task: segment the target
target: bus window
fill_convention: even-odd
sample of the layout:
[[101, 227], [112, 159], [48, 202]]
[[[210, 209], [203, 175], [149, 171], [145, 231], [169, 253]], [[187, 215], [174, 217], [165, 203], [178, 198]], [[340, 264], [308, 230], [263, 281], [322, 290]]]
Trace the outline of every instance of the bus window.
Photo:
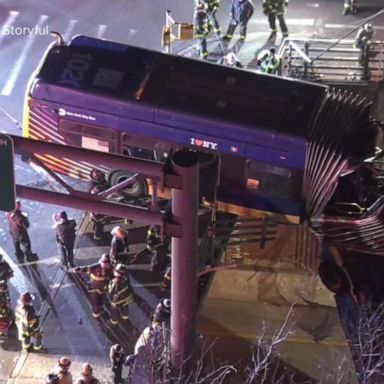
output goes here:
[[104, 127], [100, 127], [61, 119], [59, 122], [59, 131], [69, 145], [106, 152], [116, 153], [117, 149], [117, 131]]
[[296, 194], [293, 190], [293, 176], [294, 170], [251, 160], [247, 160], [245, 181], [246, 187], [249, 191], [261, 191], [276, 195], [293, 198]]

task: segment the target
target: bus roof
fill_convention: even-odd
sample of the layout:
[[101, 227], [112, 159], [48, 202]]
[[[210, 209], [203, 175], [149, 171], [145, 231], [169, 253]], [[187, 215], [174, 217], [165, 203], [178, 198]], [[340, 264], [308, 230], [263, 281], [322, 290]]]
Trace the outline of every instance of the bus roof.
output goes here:
[[67, 46], [54, 45], [49, 49], [29, 90], [31, 97], [44, 100], [122, 116], [130, 116], [136, 108], [147, 107], [147, 119], [153, 119], [155, 123], [184, 128], [181, 119], [177, 119], [177, 115], [189, 115], [188, 129], [191, 129], [191, 119], [198, 116], [200, 123], [202, 118], [215, 122], [220, 135], [221, 126], [216, 122], [254, 130], [262, 130], [294, 136], [307, 137], [309, 128], [324, 97], [326, 86], [274, 76], [261, 74], [202, 61], [148, 50], [141, 48], [85, 36], [77, 36]]

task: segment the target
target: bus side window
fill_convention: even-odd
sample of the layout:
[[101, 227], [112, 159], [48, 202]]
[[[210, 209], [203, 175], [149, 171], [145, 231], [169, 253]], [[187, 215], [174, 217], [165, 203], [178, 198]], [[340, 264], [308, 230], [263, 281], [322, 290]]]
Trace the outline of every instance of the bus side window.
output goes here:
[[290, 169], [279, 167], [272, 165], [252, 160], [247, 160], [245, 184], [246, 182], [246, 188], [250, 191], [259, 191], [287, 197], [290, 197], [291, 183], [292, 174]]

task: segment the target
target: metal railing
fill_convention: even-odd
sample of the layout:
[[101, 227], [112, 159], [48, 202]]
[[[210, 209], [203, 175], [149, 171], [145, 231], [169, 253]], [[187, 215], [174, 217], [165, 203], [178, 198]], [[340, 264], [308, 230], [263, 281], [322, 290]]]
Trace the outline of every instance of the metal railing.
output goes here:
[[317, 39], [297, 38], [295, 39], [285, 39], [279, 50], [279, 52], [283, 59], [283, 76], [327, 83], [338, 81], [371, 82], [375, 83], [384, 80], [384, 41], [372, 41], [366, 48], [364, 52], [354, 46], [355, 41], [351, 39], [340, 40], [332, 39]]

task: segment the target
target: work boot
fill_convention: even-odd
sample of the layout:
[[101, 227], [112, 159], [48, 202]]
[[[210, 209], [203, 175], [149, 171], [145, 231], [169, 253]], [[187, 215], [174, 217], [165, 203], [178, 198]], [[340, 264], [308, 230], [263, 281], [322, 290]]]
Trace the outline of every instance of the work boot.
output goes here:
[[269, 36], [268, 39], [268, 41], [275, 41], [277, 36], [277, 32], [276, 31], [272, 31]]

